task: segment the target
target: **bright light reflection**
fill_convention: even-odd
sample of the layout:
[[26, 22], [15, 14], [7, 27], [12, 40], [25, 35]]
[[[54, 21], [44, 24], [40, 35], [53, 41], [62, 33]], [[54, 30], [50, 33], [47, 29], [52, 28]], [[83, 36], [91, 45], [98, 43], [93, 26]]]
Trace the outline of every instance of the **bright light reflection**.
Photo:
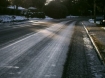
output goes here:
[[45, 4], [46, 5], [50, 4], [48, 3], [54, 0], [47, 0]]

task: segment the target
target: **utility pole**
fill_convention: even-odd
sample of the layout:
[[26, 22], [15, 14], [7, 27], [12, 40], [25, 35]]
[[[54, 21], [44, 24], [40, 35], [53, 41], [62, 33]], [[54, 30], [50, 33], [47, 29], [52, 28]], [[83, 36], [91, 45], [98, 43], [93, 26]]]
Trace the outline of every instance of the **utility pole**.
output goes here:
[[96, 23], [96, 0], [94, 0], [94, 23]]

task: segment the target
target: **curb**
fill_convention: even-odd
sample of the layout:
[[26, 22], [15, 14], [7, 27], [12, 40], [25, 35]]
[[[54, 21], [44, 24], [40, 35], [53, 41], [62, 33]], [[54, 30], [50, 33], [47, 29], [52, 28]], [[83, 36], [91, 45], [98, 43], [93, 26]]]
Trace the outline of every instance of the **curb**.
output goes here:
[[89, 32], [84, 23], [82, 23], [83, 26], [85, 30], [91, 41], [93, 46], [94, 46], [95, 49], [99, 57], [99, 58], [105, 67], [105, 63], [101, 55], [99, 50], [94, 41], [89, 33]]

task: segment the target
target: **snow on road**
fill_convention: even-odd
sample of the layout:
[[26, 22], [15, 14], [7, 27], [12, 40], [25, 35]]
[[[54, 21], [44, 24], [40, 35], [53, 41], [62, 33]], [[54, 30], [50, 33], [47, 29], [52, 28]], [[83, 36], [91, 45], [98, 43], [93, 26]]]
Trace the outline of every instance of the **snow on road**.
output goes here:
[[34, 78], [61, 78], [62, 73], [63, 69], [63, 65], [65, 61], [68, 48], [70, 41], [71, 36], [72, 36], [74, 25], [75, 22], [67, 26], [65, 24], [70, 21], [66, 21], [59, 23], [52, 26], [43, 30], [42, 30], [35, 34], [31, 35], [16, 42], [8, 45], [0, 49], [0, 78]]
[[[34, 77], [41, 78], [61, 78], [63, 70], [63, 66], [65, 61], [68, 48], [70, 41], [71, 35], [72, 37], [73, 29], [73, 24], [71, 24], [71, 25], [67, 27], [61, 32], [57, 34], [55, 35], [57, 36], [54, 36], [52, 41], [46, 45], [43, 49], [40, 50], [41, 53], [42, 51], [41, 55], [38, 56], [37, 59], [33, 59], [33, 64], [29, 65], [28, 69], [26, 69], [26, 72], [22, 71], [23, 72], [24, 72], [23, 76], [21, 77], [30, 78], [30, 75], [25, 75], [27, 74], [31, 74], [33, 75], [32, 78], [36, 78]], [[39, 59], [40, 59], [40, 62], [36, 61]], [[37, 63], [38, 65], [35, 64]], [[41, 66], [40, 64], [41, 62]]]

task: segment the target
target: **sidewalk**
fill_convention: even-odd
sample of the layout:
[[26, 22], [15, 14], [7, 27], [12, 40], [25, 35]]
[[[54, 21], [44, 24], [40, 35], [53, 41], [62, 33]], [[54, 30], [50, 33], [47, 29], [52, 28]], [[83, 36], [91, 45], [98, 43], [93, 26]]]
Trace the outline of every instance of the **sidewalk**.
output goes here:
[[95, 43], [99, 51], [101, 56], [104, 63], [105, 65], [105, 26], [98, 25], [92, 24], [94, 23], [84, 22], [85, 25], [88, 30], [88, 31]]

